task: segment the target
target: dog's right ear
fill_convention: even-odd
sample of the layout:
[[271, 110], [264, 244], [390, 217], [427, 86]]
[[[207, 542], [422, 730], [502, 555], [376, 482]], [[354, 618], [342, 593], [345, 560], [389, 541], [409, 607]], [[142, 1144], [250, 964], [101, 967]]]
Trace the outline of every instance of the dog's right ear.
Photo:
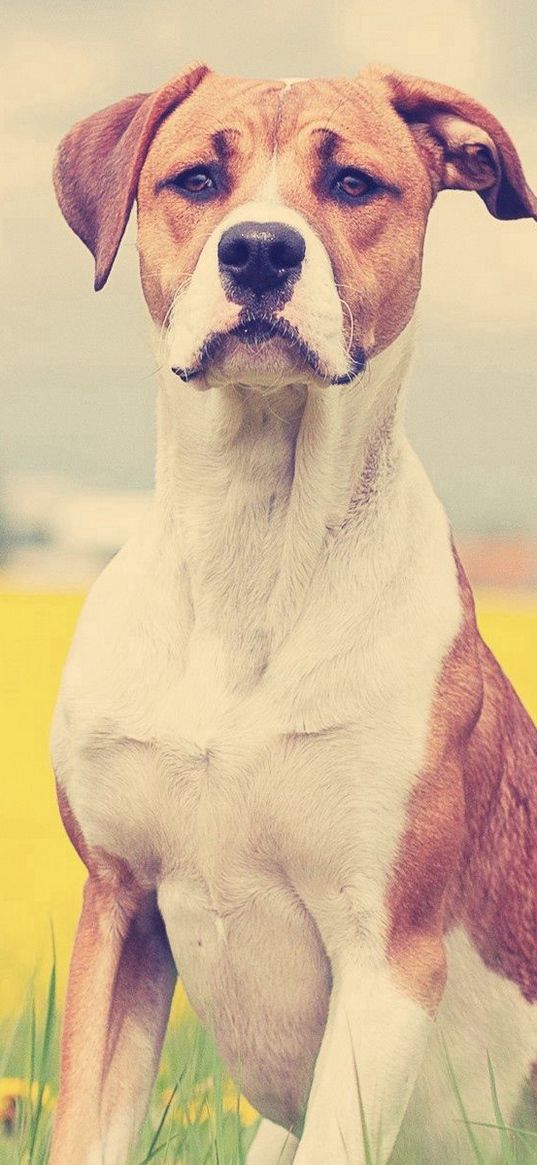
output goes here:
[[135, 199], [141, 169], [151, 142], [159, 125], [172, 110], [194, 91], [209, 70], [206, 65], [195, 65], [160, 89], [150, 94], [137, 94], [116, 103], [76, 124], [61, 142], [56, 155], [53, 175], [55, 190], [61, 210], [70, 226], [92, 252], [95, 260], [95, 290], [101, 289], [108, 278]]

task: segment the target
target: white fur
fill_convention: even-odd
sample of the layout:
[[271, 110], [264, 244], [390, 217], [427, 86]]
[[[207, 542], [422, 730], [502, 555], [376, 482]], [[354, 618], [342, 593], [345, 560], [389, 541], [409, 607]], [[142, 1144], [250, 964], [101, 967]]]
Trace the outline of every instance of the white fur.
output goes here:
[[[475, 1165], [475, 1158], [450, 1079], [448, 1059], [451, 1063], [468, 1117], [474, 1122], [473, 1131], [488, 1161], [497, 1161], [500, 1156], [499, 1132], [483, 1126], [497, 1124], [487, 1067], [487, 1052], [491, 1058], [500, 1106], [506, 1123], [516, 1111], [527, 1080], [527, 1067], [534, 1060], [537, 1043], [537, 1010], [525, 1001], [515, 985], [485, 967], [463, 930], [458, 929], [447, 936], [448, 981], [436, 1023], [432, 1030], [427, 1049], [390, 1164], [403, 1165], [414, 1159], [432, 1162], [440, 1159], [448, 1165]], [[298, 1142], [264, 1120], [248, 1157], [248, 1165], [278, 1165], [283, 1145], [281, 1165], [294, 1161]], [[326, 1148], [328, 1124], [332, 1113], [341, 1113], [341, 1092], [348, 1080], [341, 1069], [350, 1030], [343, 1027], [340, 1047], [336, 1042], [333, 1073], [325, 1072], [325, 1084], [333, 1083], [333, 1094], [328, 1100], [318, 1142]], [[377, 1048], [382, 1027], [380, 1022], [372, 1037], [372, 1045]], [[334, 1158], [326, 1153], [322, 1161], [338, 1160], [339, 1148]], [[361, 982], [356, 998], [364, 998], [364, 986]], [[387, 1053], [380, 1041], [380, 1055]]]
[[[410, 359], [410, 326], [357, 380], [346, 386], [326, 386], [304, 374], [290, 384], [249, 386], [217, 380], [202, 394], [165, 371], [160, 389], [156, 496], [151, 520], [110, 563], [88, 597], [65, 671], [53, 734], [54, 765], [87, 841], [127, 860], [139, 882], [156, 892], [177, 965], [196, 1011], [215, 1034], [221, 1052], [248, 1097], [272, 1122], [306, 1124], [296, 1162], [347, 1165], [347, 1145], [357, 1165], [362, 1162], [353, 1064], [356, 1059], [368, 1121], [382, 1137], [381, 1162], [390, 1151], [418, 1072], [432, 1021], [392, 980], [385, 956], [385, 891], [404, 826], [409, 798], [423, 765], [436, 680], [460, 623], [461, 611], [447, 519], [402, 428], [402, 385]], [[188, 364], [209, 329], [235, 309], [222, 301], [215, 270], [215, 250], [221, 230], [232, 221], [274, 215], [274, 204], [253, 203], [236, 209], [211, 237], [170, 324], [171, 363]], [[286, 208], [281, 214], [305, 233], [308, 257], [290, 306], [303, 333], [310, 327], [325, 360], [340, 368], [344, 357], [340, 303], [326, 252], [301, 217]], [[490, 984], [482, 980], [483, 999], [490, 1000]]]
[[247, 1157], [247, 1165], [292, 1165], [298, 1145], [298, 1141], [290, 1132], [263, 1118]]
[[368, 1137], [376, 1161], [387, 1161], [396, 1138], [421, 1066], [432, 1023], [421, 1006], [405, 995], [392, 979], [389, 969], [349, 949], [343, 966], [336, 965], [328, 1019], [310, 1094], [304, 1132], [295, 1159], [296, 1165], [324, 1165], [327, 1160], [335, 1165], [365, 1161], [364, 1142]]
[[[427, 1015], [394, 990], [391, 1006], [384, 987], [384, 897], [411, 790], [423, 763], [435, 678], [460, 621], [459, 599], [446, 518], [401, 430], [399, 389], [411, 342], [409, 329], [358, 382], [344, 387], [290, 386], [271, 396], [226, 385], [198, 395], [170, 374], [163, 381], [159, 411], [157, 497], [152, 524], [112, 561], [87, 601], [66, 671], [55, 731], [55, 765], [88, 842], [125, 857], [140, 880], [156, 888], [176, 961], [195, 1009], [216, 1034], [221, 1050], [253, 1102], [269, 1117], [284, 1123], [302, 1113], [328, 1009], [331, 965], [355, 951], [377, 979], [388, 1030], [401, 1021], [414, 1057], [416, 1011], [426, 1031]], [[379, 428], [391, 438], [378, 451], [369, 503], [349, 508]], [[391, 1107], [391, 1091], [384, 1092], [376, 1063], [369, 1086], [387, 1129], [392, 1122], [377, 1094]]]
[[477, 1123], [474, 1132], [488, 1162], [500, 1160], [500, 1141], [498, 1132], [480, 1126], [497, 1124], [487, 1066], [487, 1051], [491, 1057], [500, 1107], [506, 1125], [513, 1124], [528, 1076], [528, 1069], [537, 1056], [537, 1009], [524, 999], [515, 984], [487, 969], [462, 928], [447, 935], [445, 943], [448, 965], [448, 978], [433, 1035], [390, 1165], [405, 1165], [419, 1153], [424, 1161], [440, 1160], [438, 1146], [442, 1147], [441, 1159], [451, 1165], [475, 1165], [475, 1157], [459, 1110], [447, 1067], [446, 1049], [469, 1120]]
[[[86, 1156], [78, 1161], [78, 1165], [123, 1165], [136, 1140], [137, 1128], [133, 1113], [122, 1112], [118, 1119], [113, 1120], [106, 1132], [105, 1140], [98, 1136]], [[137, 1117], [143, 1118], [143, 1114], [137, 1114]]]

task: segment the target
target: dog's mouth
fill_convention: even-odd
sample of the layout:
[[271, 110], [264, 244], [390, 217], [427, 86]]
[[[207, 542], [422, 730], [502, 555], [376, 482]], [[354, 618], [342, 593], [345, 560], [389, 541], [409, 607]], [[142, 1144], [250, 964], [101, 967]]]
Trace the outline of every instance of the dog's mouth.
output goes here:
[[200, 348], [195, 362], [190, 368], [172, 367], [172, 371], [182, 380], [186, 382], [201, 376], [209, 365], [232, 339], [249, 346], [253, 353], [260, 351], [265, 344], [277, 339], [282, 340], [293, 349], [301, 364], [314, 373], [317, 378], [334, 385], [349, 383], [353, 380], [364, 370], [366, 362], [365, 352], [359, 347], [349, 358], [349, 368], [344, 374], [335, 376], [331, 374], [317, 353], [293, 325], [283, 318], [273, 316], [255, 315], [244, 311], [237, 325], [230, 329], [211, 333]]

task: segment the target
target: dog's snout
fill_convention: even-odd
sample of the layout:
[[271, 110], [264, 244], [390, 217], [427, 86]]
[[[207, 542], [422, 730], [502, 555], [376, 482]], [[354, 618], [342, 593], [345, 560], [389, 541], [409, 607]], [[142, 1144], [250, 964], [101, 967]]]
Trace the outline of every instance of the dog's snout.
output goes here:
[[306, 249], [305, 240], [297, 230], [283, 223], [273, 222], [243, 222], [229, 228], [223, 233], [218, 246], [218, 258], [221, 272], [233, 292], [247, 291], [259, 296], [266, 292], [281, 288], [293, 281], [300, 272]]

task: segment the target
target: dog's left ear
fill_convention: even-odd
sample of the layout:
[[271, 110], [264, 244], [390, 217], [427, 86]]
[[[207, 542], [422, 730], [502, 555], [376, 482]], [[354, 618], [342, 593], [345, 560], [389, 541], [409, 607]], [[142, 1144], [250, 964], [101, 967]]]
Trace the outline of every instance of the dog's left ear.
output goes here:
[[60, 207], [68, 223], [93, 254], [95, 261], [95, 290], [100, 290], [107, 280], [129, 217], [136, 194], [141, 169], [153, 137], [164, 118], [192, 92], [209, 71], [206, 65], [195, 65], [157, 91], [128, 97], [76, 124], [61, 142], [57, 152], [53, 173], [55, 190]]
[[372, 71], [386, 83], [393, 107], [408, 125], [431, 175], [435, 190], [452, 188], [477, 191], [493, 215], [498, 219], [537, 218], [537, 199], [526, 182], [517, 152], [509, 136], [495, 117], [476, 101], [451, 87], [394, 72]]

